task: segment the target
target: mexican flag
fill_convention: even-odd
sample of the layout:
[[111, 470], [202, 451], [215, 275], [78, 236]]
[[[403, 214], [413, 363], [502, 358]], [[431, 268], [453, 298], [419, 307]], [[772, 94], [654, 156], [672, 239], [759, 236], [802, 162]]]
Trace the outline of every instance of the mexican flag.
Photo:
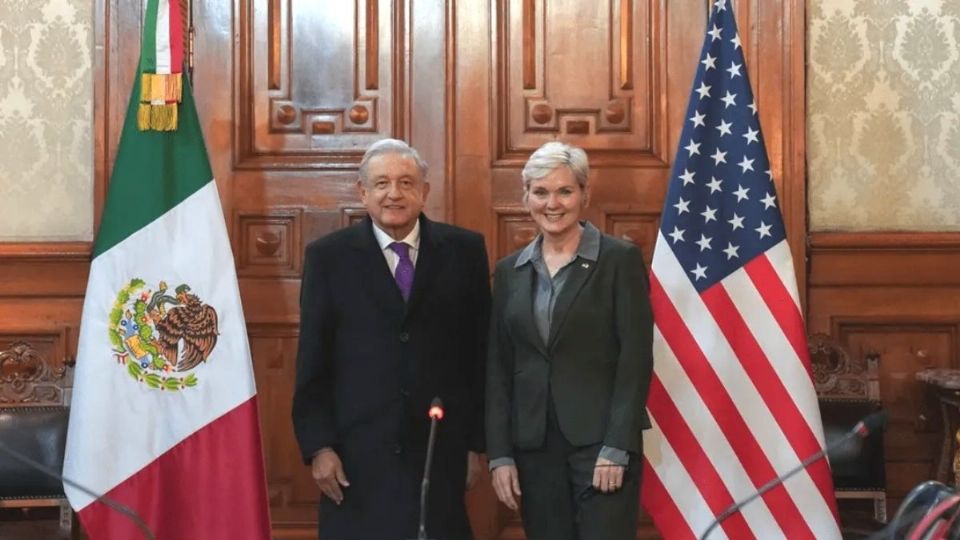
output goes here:
[[[91, 540], [144, 538], [134, 519], [110, 506], [114, 501], [138, 515], [157, 539], [267, 539], [270, 535], [265, 476], [257, 411], [254, 376], [232, 253], [216, 186], [209, 163], [188, 80], [179, 73], [182, 62], [179, 3], [165, 0], [148, 0], [141, 60], [128, 108], [93, 257], [83, 310], [63, 476], [86, 489], [64, 488]], [[108, 502], [92, 497], [86, 490], [107, 496]]]

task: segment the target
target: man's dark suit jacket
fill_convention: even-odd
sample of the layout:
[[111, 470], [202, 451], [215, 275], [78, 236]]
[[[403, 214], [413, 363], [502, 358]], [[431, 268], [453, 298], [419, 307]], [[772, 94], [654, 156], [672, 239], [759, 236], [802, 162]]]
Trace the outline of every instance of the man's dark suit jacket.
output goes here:
[[539, 448], [543, 444], [547, 421], [548, 395], [552, 396], [561, 433], [575, 446], [600, 444], [641, 454], [641, 430], [651, 427], [645, 409], [652, 370], [652, 315], [648, 294], [648, 279], [640, 250], [630, 243], [603, 234], [596, 263], [581, 258], [571, 263], [570, 273], [556, 301], [548, 342], [544, 343], [536, 328], [532, 306], [536, 272], [531, 263], [515, 267], [520, 251], [497, 263], [494, 280], [494, 302], [489, 345], [486, 413], [488, 458], [513, 457], [514, 448], [525, 450]]
[[420, 216], [421, 235], [410, 302], [404, 301], [373, 233], [370, 218], [312, 242], [306, 249], [301, 295], [301, 321], [293, 411], [294, 428], [305, 464], [320, 448], [331, 447], [340, 455], [350, 486], [344, 490], [344, 501], [339, 507], [323, 496], [321, 502], [320, 535], [323, 540], [386, 540], [416, 537], [419, 495], [429, 424], [427, 413], [432, 399], [439, 395], [445, 406], [445, 415], [439, 427], [431, 481], [428, 529], [431, 538], [454, 539], [470, 537], [464, 504], [467, 451], [483, 452], [483, 377], [490, 298], [487, 256], [481, 234], [432, 221]]

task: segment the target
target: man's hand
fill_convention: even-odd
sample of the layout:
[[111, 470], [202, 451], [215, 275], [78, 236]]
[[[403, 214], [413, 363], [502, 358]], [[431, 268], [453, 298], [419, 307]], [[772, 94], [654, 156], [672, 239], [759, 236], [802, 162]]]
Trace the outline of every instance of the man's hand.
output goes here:
[[469, 451], [467, 457], [467, 464], [466, 485], [465, 483], [466, 490], [472, 489], [475, 485], [481, 469], [481, 464], [480, 455], [475, 452]]
[[341, 461], [336, 452], [331, 449], [327, 448], [321, 450], [313, 457], [312, 464], [312, 475], [324, 495], [328, 497], [338, 505], [343, 501], [343, 493], [340, 486], [346, 487], [350, 485], [346, 478]]
[[593, 488], [604, 493], [611, 493], [621, 488], [623, 480], [624, 472], [625, 468], [607, 459], [598, 457], [595, 467], [593, 477]]
[[518, 477], [517, 467], [514, 465], [504, 465], [494, 469], [492, 473], [492, 483], [498, 498], [502, 503], [512, 510], [516, 511], [518, 507], [517, 499], [521, 494]]

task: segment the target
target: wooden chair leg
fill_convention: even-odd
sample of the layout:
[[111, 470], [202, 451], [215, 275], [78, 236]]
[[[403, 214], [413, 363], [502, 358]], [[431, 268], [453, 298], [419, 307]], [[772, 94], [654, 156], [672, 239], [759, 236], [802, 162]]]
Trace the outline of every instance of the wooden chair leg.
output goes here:
[[59, 521], [61, 529], [69, 533], [72, 529], [72, 509], [67, 501], [64, 500], [59, 503]]
[[874, 500], [874, 515], [876, 520], [882, 523], [887, 523], [887, 506], [886, 497], [885, 493], [880, 493]]

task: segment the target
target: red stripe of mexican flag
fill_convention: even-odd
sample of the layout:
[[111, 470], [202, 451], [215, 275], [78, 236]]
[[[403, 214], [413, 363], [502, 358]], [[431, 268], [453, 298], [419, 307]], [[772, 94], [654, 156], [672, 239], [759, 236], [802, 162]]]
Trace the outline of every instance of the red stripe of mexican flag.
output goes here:
[[[181, 442], [108, 493], [109, 497], [136, 509], [157, 539], [201, 538], [205, 540], [224, 540], [270, 538], [268, 519], [246, 519], [245, 509], [265, 507], [266, 503], [263, 487], [250, 475], [236, 473], [261, 467], [261, 463], [249, 452], [224, 452], [224, 448], [249, 446], [260, 443], [259, 431], [255, 429], [256, 403], [251, 399]], [[80, 513], [80, 519], [92, 538], [123, 539], [142, 538], [142, 533], [133, 521], [119, 516], [115, 510], [100, 502], [88, 505]], [[183, 479], [177, 482], [169, 482], [170, 478]], [[262, 517], [255, 512], [253, 518]], [[159, 504], [153, 499], [162, 499]]]
[[[253, 368], [230, 244], [188, 80], [184, 80], [181, 104], [170, 104], [178, 109], [179, 127], [170, 131], [138, 130], [141, 76], [135, 80], [98, 235], [84, 304], [64, 469], [66, 478], [129, 507], [142, 518], [157, 539], [267, 539], [270, 529]], [[91, 540], [141, 537], [130, 518], [82, 492], [65, 486], [67, 495]], [[148, 0], [148, 13], [159, 13], [160, 0]]]
[[171, 64], [171, 71], [175, 73], [181, 71], [184, 62], [183, 51], [183, 25], [181, 20], [180, 3], [175, 1], [171, 2], [167, 0], [168, 6], [170, 13], [169, 36]]

